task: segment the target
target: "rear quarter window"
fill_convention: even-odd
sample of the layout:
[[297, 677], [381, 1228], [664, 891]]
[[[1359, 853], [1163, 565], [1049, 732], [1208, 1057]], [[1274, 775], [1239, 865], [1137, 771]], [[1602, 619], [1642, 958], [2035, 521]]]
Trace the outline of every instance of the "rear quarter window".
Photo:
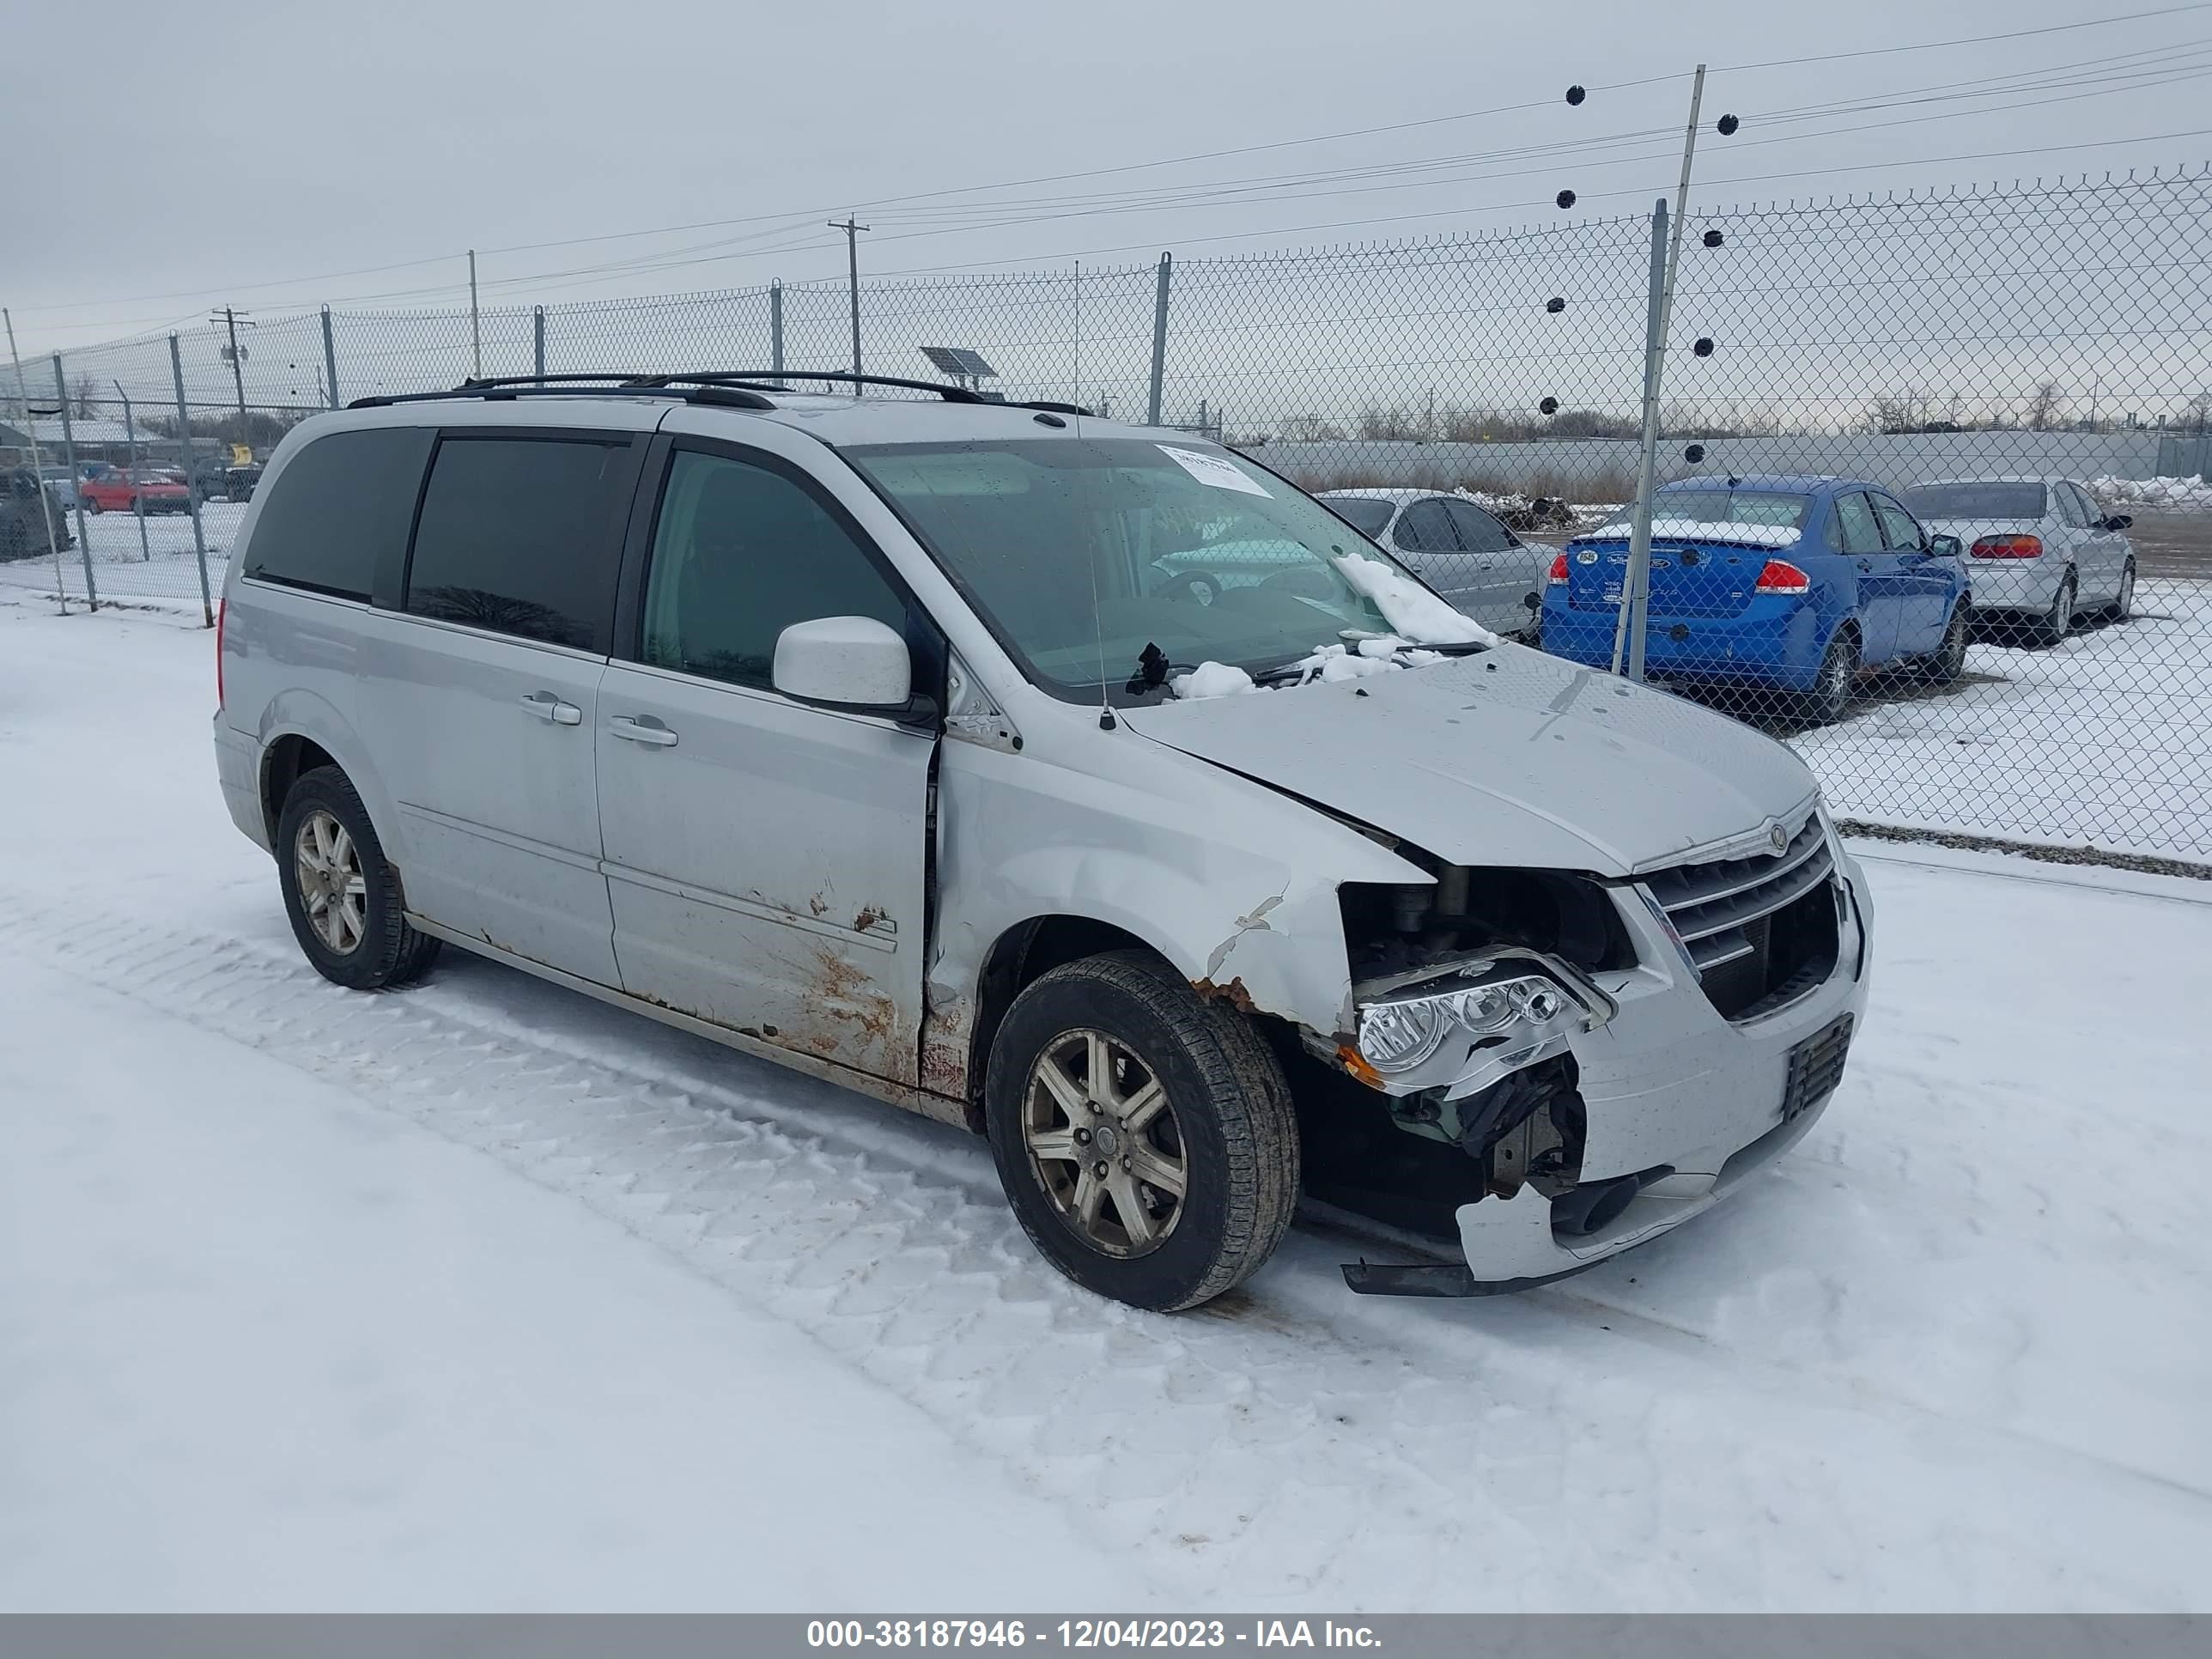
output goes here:
[[240, 568], [243, 575], [344, 598], [368, 599], [380, 560], [394, 569], [404, 554], [433, 434], [426, 428], [400, 427], [331, 433], [314, 440], [286, 462], [267, 489]]

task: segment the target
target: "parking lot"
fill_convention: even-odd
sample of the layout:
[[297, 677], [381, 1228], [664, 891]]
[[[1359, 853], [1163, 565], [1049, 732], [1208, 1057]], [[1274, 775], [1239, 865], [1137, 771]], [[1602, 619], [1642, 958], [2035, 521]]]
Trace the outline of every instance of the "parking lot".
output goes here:
[[1313, 1217], [1248, 1288], [1192, 1317], [1143, 1315], [1078, 1291], [1035, 1255], [1002, 1202], [984, 1143], [457, 952], [406, 994], [362, 997], [317, 979], [289, 937], [271, 865], [228, 823], [207, 757], [210, 641], [187, 618], [115, 612], [92, 617], [0, 594], [0, 738], [14, 792], [0, 837], [4, 1000], [0, 1198], [28, 1244], [4, 1258], [0, 1300], [24, 1313], [0, 1395], [17, 1455], [0, 1498], [0, 1601], [10, 1607], [331, 1608], [849, 1606], [894, 1593], [906, 1607], [1262, 1604], [1271, 1608], [2162, 1610], [2189, 1603], [2212, 1540], [2205, 1239], [2184, 1204], [2146, 1200], [2143, 1170], [2185, 1194], [2212, 1175], [2193, 1019], [2212, 962], [2212, 914], [2197, 884], [1868, 844], [1881, 969], [1850, 1072], [1815, 1133], [1765, 1178], [1683, 1230], [1559, 1286], [1482, 1302], [1352, 1298], [1336, 1267], [1370, 1247]]

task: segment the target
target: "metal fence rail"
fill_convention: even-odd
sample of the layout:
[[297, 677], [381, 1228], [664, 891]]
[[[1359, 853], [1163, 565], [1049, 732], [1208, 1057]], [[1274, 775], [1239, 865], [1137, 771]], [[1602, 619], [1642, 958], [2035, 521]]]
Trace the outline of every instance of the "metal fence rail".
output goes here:
[[[1661, 483], [1769, 474], [1840, 475], [1899, 493], [1929, 479], [2053, 478], [2084, 486], [2090, 509], [2055, 489], [2038, 559], [1991, 557], [1966, 524], [1967, 648], [1957, 661], [1928, 561], [1884, 539], [1859, 584], [1848, 705], [1820, 708], [1834, 617], [1784, 652], [1758, 638], [1765, 560], [1828, 556], [1823, 529], [1705, 548], [1659, 503], [1644, 647], [1650, 675], [1790, 740], [1821, 776], [1839, 813], [1894, 824], [2212, 859], [2212, 168], [1718, 210], [1688, 214], [1664, 368]], [[1440, 590], [1521, 602], [1505, 618], [1568, 655], [1613, 626], [1616, 540], [1569, 540], [1625, 520], [1637, 465], [1652, 228], [1648, 218], [1561, 216], [1538, 228], [1359, 246], [988, 275], [863, 276], [858, 293], [862, 368], [935, 379], [922, 346], [969, 346], [996, 370], [988, 389], [1208, 431], [1309, 488], [1407, 490], [1488, 510], [1524, 544], [1490, 547], [1463, 511], [1397, 518], [1386, 535]], [[79, 464], [181, 465], [180, 429], [196, 447], [195, 514], [91, 513], [58, 575], [43, 533], [0, 581], [86, 597], [201, 600], [200, 545], [214, 586], [245, 510], [246, 477], [220, 481], [234, 442], [263, 454], [300, 418], [357, 397], [444, 388], [466, 377], [605, 368], [849, 368], [853, 292], [838, 280], [606, 301], [441, 312], [314, 311], [253, 318], [230, 357], [228, 324], [113, 343], [26, 364], [33, 413], [0, 390], [0, 423], [36, 427], [46, 465], [60, 463], [58, 422], [34, 411], [66, 403]]]

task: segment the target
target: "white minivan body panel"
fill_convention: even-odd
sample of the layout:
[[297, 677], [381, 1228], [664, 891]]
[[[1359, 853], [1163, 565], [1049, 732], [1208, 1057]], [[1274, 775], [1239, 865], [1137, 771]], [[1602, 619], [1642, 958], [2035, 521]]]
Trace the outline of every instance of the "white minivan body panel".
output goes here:
[[[601, 822], [620, 986], [629, 994], [894, 1083], [914, 1084], [916, 1077], [926, 928], [924, 888], [932, 735], [902, 729], [887, 720], [809, 707], [775, 694], [629, 662], [609, 666], [596, 725]], [[650, 736], [625, 736], [620, 720]]]
[[606, 880], [599, 870], [601, 843], [592, 741], [605, 659], [592, 654], [396, 612], [365, 609], [361, 617], [362, 674], [359, 720], [396, 806], [409, 907], [463, 934], [599, 983], [617, 984]]

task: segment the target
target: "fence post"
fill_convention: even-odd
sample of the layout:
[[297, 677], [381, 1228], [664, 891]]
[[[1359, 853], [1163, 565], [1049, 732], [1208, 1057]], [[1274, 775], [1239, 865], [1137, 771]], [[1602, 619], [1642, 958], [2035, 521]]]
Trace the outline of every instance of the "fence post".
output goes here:
[[321, 325], [327, 384], [327, 395], [330, 407], [334, 410], [342, 407], [337, 376], [332, 322], [330, 307], [326, 305], [321, 308]]
[[1653, 514], [1659, 389], [1664, 324], [1662, 300], [1668, 235], [1668, 208], [1663, 198], [1656, 201], [1652, 214], [1643, 398], [1642, 439], [1629, 558], [1617, 615], [1611, 671], [1642, 678], [1650, 532]]
[[[181, 459], [188, 479], [193, 475], [193, 459], [189, 410], [182, 370], [179, 336], [172, 332], [169, 340], [178, 412]], [[204, 626], [214, 627], [214, 609], [207, 566], [206, 547], [198, 492], [187, 488], [188, 503], [193, 530]]]
[[771, 366], [774, 374], [781, 378], [785, 368], [783, 289], [780, 280], [772, 282], [769, 294], [770, 304]]
[[6, 307], [0, 307], [0, 319], [4, 320], [22, 418], [24, 434], [30, 447], [33, 476], [39, 480], [38, 493], [55, 572], [57, 599], [62, 617], [70, 614], [60, 556], [59, 527], [56, 524], [56, 497], [47, 490], [43, 477], [43, 467], [25, 379], [12, 325], [12, 316]]
[[534, 372], [538, 384], [542, 387], [544, 383], [546, 362], [545, 354], [545, 312], [542, 304], [533, 307], [533, 358]]
[[[123, 404], [125, 419], [126, 438], [130, 451], [130, 462], [134, 477], [142, 465], [135, 433], [135, 424], [130, 397], [118, 380], [114, 384]], [[146, 527], [143, 498], [138, 501], [136, 515], [142, 549], [142, 562], [150, 562], [150, 548]], [[188, 478], [188, 489], [196, 487]]]
[[1172, 264], [1172, 253], [1163, 252], [1158, 269], [1152, 369], [1147, 410], [1147, 424], [1158, 426], [1161, 421], [1164, 359]]
[[82, 478], [76, 456], [69, 398], [61, 355], [57, 352], [52, 356], [64, 438], [64, 456], [71, 478], [78, 482], [76, 514], [82, 562], [87, 586], [88, 607], [96, 612], [98, 605], [81, 483]]

